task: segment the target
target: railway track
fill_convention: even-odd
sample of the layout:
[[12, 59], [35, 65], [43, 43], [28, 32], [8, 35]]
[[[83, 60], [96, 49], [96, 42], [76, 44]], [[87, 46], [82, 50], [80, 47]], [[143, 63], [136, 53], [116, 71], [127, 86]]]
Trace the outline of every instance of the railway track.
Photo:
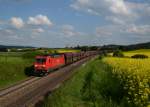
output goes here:
[[24, 80], [13, 85], [6, 88], [0, 90], [0, 97], [2, 97], [17, 90], [18, 90], [18, 89], [30, 84], [31, 83], [38, 80], [39, 79], [41, 78], [39, 77], [32, 77], [34, 76], [30, 77]]
[[74, 72], [72, 71], [93, 57], [88, 57], [72, 64], [62, 68], [46, 76], [42, 77], [32, 77], [25, 81], [19, 84], [17, 84], [12, 87], [7, 88], [0, 91], [0, 107], [25, 107], [34, 106], [38, 101], [41, 98], [49, 92], [51, 92], [60, 86], [64, 81], [68, 79], [72, 76]]

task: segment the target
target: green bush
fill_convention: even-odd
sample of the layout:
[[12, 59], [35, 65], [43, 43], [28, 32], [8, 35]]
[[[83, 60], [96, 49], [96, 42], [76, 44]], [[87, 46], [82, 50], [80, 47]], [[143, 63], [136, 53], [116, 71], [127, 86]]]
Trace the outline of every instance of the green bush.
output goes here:
[[148, 56], [143, 54], [136, 54], [130, 57], [133, 58], [142, 58], [140, 59], [148, 58]]
[[122, 51], [120, 50], [116, 50], [115, 52], [114, 50], [113, 56], [116, 57], [124, 57], [124, 55]]
[[100, 54], [100, 55], [104, 56], [108, 56], [108, 52], [104, 50], [105, 51], [101, 51]]
[[103, 55], [99, 55], [98, 59], [101, 60], [105, 57]]

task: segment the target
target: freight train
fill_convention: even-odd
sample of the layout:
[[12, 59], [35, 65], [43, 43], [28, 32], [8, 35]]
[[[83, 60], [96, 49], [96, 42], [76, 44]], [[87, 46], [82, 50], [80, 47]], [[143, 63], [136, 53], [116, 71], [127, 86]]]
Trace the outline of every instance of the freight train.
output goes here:
[[66, 53], [61, 53], [53, 54], [38, 56], [35, 57], [34, 69], [34, 73], [37, 74], [44, 75], [55, 70], [56, 69], [60, 68], [66, 65], [68, 65], [75, 62], [90, 56], [93, 56], [97, 54], [99, 52], [95, 51], [88, 51], [84, 52], [80, 52], [72, 53], [74, 52]]

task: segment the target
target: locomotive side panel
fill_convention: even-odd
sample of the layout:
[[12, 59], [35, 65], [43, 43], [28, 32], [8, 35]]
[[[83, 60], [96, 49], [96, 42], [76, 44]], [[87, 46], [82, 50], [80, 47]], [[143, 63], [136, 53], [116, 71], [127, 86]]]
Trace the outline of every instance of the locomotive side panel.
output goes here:
[[48, 70], [49, 72], [53, 70], [54, 69], [56, 69], [60, 67], [65, 65], [65, 60], [64, 55], [57, 55], [59, 54], [51, 56], [48, 63], [50, 65], [46, 65], [48, 66]]

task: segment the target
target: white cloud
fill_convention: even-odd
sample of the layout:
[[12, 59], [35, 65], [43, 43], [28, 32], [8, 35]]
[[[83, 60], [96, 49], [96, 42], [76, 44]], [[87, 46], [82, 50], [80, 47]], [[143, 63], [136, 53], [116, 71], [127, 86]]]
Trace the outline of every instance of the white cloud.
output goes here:
[[110, 9], [109, 7], [110, 11], [111, 11], [115, 14], [126, 15], [130, 15], [131, 12], [130, 11], [129, 7], [125, 4], [124, 0], [103, 0], [105, 1], [110, 5]]
[[35, 29], [31, 30], [35, 33], [40, 33], [44, 32], [44, 29], [40, 28]]
[[117, 17], [113, 16], [106, 16], [106, 19], [111, 21], [116, 24], [123, 24], [121, 25], [125, 24], [125, 21]]
[[90, 14], [95, 15], [102, 17], [106, 20], [112, 21], [114, 23], [120, 24], [133, 23], [139, 19], [144, 19], [146, 17], [150, 17], [150, 4], [148, 3], [144, 3], [132, 2], [124, 0], [75, 0], [70, 6], [74, 9], [78, 11], [86, 12]]
[[5, 35], [5, 36], [10, 35], [14, 35], [15, 34], [13, 30], [9, 29], [2, 29], [1, 27], [0, 32], [1, 33]]
[[127, 5], [125, 4], [124, 0], [76, 0], [72, 5], [71, 3], [71, 7], [77, 10], [82, 10], [90, 13], [102, 15], [106, 13], [104, 12], [111, 13], [121, 15], [129, 15], [131, 12]]
[[14, 32], [13, 31], [9, 29], [5, 29], [4, 31], [9, 34], [14, 34]]
[[73, 36], [77, 34], [74, 32], [74, 27], [71, 25], [63, 25], [61, 29], [62, 29], [62, 33], [67, 36]]
[[22, 28], [24, 25], [24, 24], [23, 20], [19, 17], [12, 17], [10, 20], [11, 25], [18, 29]]
[[63, 25], [62, 27], [62, 31], [73, 31], [74, 29], [75, 28], [71, 25]]
[[3, 25], [7, 22], [1, 19], [0, 20], [0, 25]]
[[52, 26], [53, 24], [49, 18], [48, 20], [48, 17], [40, 14], [34, 17], [29, 17], [28, 22], [26, 23], [33, 25], [45, 25]]
[[68, 37], [77, 36], [85, 35], [85, 33], [76, 31], [72, 25], [63, 25], [61, 28], [61, 30], [64, 36]]
[[134, 25], [130, 25], [130, 27], [129, 25], [126, 31], [129, 33], [130, 33], [141, 35], [150, 34], [150, 25], [136, 25], [138, 26]]
[[19, 39], [19, 36], [17, 35], [15, 31], [17, 30], [13, 29], [0, 29], [0, 35], [1, 39], [5, 41], [11, 39], [15, 39], [13, 40], [18, 39]]
[[105, 28], [107, 27], [97, 27], [96, 30], [96, 36], [100, 37], [101, 36], [111, 36], [112, 34], [112, 32], [108, 29]]
[[128, 2], [126, 3], [133, 12], [136, 13], [137, 16], [140, 17], [150, 17], [150, 3], [138, 3], [132, 2]]
[[36, 37], [41, 35], [40, 34], [46, 31], [42, 28], [34, 28], [36, 29], [32, 29], [32, 31], [30, 37], [36, 39], [34, 38], [38, 38]]
[[98, 37], [103, 37], [107, 39], [114, 39], [114, 37], [119, 37], [115, 39], [121, 38], [121, 39], [123, 38], [128, 40], [129, 41], [131, 40], [126, 38], [140, 38], [138, 37], [145, 39], [143, 38], [148, 38], [150, 33], [150, 25], [140, 25], [134, 24], [131, 24], [127, 25], [112, 25], [100, 26], [95, 29], [95, 35]]

